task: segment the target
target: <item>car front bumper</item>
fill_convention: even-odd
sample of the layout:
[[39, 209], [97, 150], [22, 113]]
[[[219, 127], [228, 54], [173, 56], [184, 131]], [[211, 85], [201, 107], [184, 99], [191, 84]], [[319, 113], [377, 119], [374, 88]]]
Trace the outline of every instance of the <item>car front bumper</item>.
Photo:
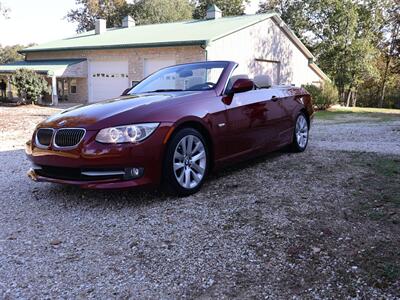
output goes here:
[[[158, 186], [161, 182], [162, 166], [167, 134], [171, 129], [172, 124], [162, 123], [152, 135], [142, 142], [133, 144], [129, 143], [119, 144], [104, 144], [94, 141], [98, 131], [87, 131], [83, 140], [76, 148], [67, 150], [57, 149], [52, 146], [46, 149], [40, 148], [35, 145], [34, 139], [26, 144], [26, 154], [33, 164], [32, 168], [28, 171], [28, 175], [32, 180], [40, 182], [44, 181], [62, 184], [75, 185], [82, 188], [93, 189], [120, 189], [136, 187]], [[135, 178], [125, 175], [135, 168], [140, 169], [140, 174]], [[102, 171], [110, 176], [94, 176], [97, 174], [103, 174]], [[82, 175], [84, 174], [90, 174], [90, 176]]]

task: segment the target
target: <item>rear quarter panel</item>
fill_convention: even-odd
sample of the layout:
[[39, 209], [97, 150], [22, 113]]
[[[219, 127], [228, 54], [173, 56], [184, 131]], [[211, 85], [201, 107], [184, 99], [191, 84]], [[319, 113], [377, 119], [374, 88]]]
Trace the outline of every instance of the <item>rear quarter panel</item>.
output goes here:
[[286, 122], [288, 122], [287, 131], [283, 133], [284, 135], [282, 138], [285, 144], [289, 144], [292, 142], [295, 123], [297, 117], [302, 111], [306, 113], [310, 120], [312, 119], [314, 113], [311, 96], [309, 94], [305, 89], [296, 87], [290, 88], [283, 88], [282, 91], [283, 95], [282, 104], [284, 109], [287, 116]]

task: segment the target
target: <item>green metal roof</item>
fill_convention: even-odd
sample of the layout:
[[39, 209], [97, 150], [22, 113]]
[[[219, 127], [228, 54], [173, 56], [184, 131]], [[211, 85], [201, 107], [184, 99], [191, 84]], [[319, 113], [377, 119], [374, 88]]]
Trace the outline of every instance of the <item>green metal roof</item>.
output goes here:
[[66, 59], [62, 60], [42, 60], [20, 61], [4, 65], [0, 65], [0, 73], [13, 73], [19, 69], [27, 69], [35, 71], [35, 72], [47, 75], [52, 75], [56, 72], [65, 70], [69, 66], [87, 60], [85, 59]]
[[247, 15], [209, 20], [193, 20], [170, 23], [146, 25], [137, 26], [129, 28], [116, 28], [108, 29], [107, 32], [97, 35], [92, 31], [86, 32], [73, 37], [55, 41], [36, 46], [30, 47], [21, 51], [22, 53], [48, 51], [75, 50], [126, 48], [153, 47], [183, 45], [206, 45], [211, 42], [232, 33], [277, 15], [274, 11], [269, 13], [254, 15]]

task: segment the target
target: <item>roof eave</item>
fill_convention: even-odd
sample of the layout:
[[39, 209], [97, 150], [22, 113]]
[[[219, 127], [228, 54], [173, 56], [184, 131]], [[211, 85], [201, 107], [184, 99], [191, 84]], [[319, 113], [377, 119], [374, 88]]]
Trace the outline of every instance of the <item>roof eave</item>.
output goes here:
[[[28, 69], [29, 66], [36, 66], [33, 64], [37, 63], [50, 62], [59, 62], [61, 61], [67, 64], [66, 66], [61, 65], [56, 67], [59, 67], [59, 69], [63, 69], [63, 68], [87, 61], [87, 59], [85, 58], [81, 58], [79, 59], [57, 59], [35, 60], [31, 60], [19, 61], [6, 64], [0, 64], [0, 73], [3, 74], [11, 74], [15, 73], [18, 69]], [[52, 76], [55, 74], [55, 70], [49, 70], [48, 68], [45, 68], [41, 69], [36, 69], [34, 70], [36, 73], [48, 76]], [[1, 69], [1, 67], [13, 67], [10, 69]]]
[[131, 44], [107, 45], [95, 46], [73, 47], [48, 48], [30, 49], [29, 48], [19, 51], [20, 54], [43, 52], [50, 52], [69, 51], [92, 50], [105, 50], [131, 48], [149, 48], [162, 47], [185, 46], [207, 45], [210, 42], [207, 40], [195, 40], [193, 41], [182, 41], [159, 43], [153, 43]]
[[322, 78], [326, 81], [331, 82], [329, 83], [333, 82], [331, 80], [315, 63], [311, 63], [309, 64], [310, 68], [311, 68]]

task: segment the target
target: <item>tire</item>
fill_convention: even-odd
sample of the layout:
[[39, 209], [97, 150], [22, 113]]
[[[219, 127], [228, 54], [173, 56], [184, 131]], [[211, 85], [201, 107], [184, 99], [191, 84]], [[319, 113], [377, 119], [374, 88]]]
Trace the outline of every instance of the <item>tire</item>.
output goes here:
[[183, 128], [174, 134], [167, 146], [163, 167], [163, 181], [164, 189], [170, 194], [181, 196], [187, 196], [195, 193], [199, 191], [209, 170], [209, 152], [207, 144], [203, 136], [196, 130], [192, 128]]
[[296, 119], [293, 137], [293, 140], [291, 146], [291, 150], [294, 152], [303, 152], [306, 148], [308, 144], [309, 136], [309, 127], [306, 115], [305, 114], [301, 112], [297, 117]]

